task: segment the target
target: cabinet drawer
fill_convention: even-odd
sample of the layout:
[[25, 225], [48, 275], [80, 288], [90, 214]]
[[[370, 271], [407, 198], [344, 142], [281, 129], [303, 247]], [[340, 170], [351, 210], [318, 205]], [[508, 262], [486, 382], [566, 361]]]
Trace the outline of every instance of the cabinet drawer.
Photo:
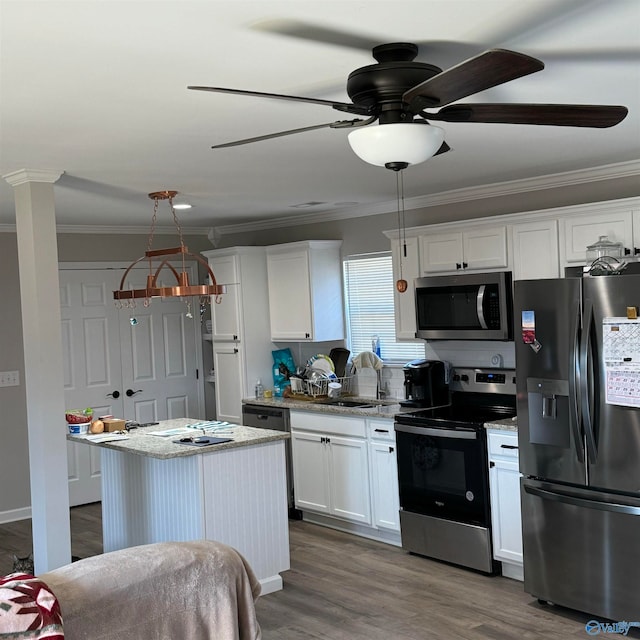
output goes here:
[[517, 433], [501, 431], [488, 431], [488, 451], [490, 457], [499, 456], [518, 459], [518, 440]]
[[290, 421], [292, 429], [303, 429], [308, 431], [312, 431], [364, 438], [366, 436], [365, 419], [357, 417], [346, 417], [315, 412], [308, 412], [291, 410], [290, 415]]
[[367, 422], [367, 431], [369, 439], [381, 441], [395, 441], [395, 433], [393, 420], [381, 420], [369, 419]]

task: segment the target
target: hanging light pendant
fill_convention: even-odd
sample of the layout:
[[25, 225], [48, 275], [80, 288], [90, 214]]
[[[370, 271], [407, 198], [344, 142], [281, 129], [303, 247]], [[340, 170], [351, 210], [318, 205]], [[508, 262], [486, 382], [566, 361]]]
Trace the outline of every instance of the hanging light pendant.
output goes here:
[[[179, 192], [169, 190], [149, 193], [149, 197], [154, 200], [154, 208], [146, 253], [127, 267], [119, 285], [119, 289], [112, 293], [119, 307], [135, 307], [135, 299], [144, 299], [144, 306], [148, 306], [153, 298], [183, 298], [198, 296], [202, 302], [210, 302], [211, 295], [219, 302], [219, 296], [226, 292], [226, 286], [217, 284], [214, 274], [206, 260], [200, 256], [189, 252], [183, 241], [182, 231], [173, 206], [173, 199]], [[179, 246], [171, 248], [153, 250], [152, 247], [158, 207], [161, 200], [167, 200], [170, 208], [179, 238]], [[206, 268], [211, 284], [207, 285], [190, 285], [186, 264], [187, 259], [194, 259]], [[147, 261], [149, 269], [145, 287], [136, 289], [126, 286], [127, 278], [132, 269], [142, 261]], [[159, 286], [158, 278], [163, 271], [169, 271], [175, 279], [175, 286]], [[179, 270], [170, 262], [178, 255], [180, 261]]]

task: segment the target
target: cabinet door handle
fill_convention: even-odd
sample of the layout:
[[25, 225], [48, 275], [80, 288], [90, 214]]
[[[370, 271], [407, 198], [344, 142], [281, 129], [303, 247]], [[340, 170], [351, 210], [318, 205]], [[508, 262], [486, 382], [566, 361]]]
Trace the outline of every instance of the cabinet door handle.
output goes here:
[[516, 445], [500, 444], [501, 448], [515, 450], [519, 449], [518, 448], [518, 446]]
[[385, 429], [379, 429], [377, 427], [374, 431], [377, 433], [389, 433], [389, 431]]
[[305, 333], [305, 337], [308, 338], [310, 338], [310, 333]]
[[237, 348], [235, 348], [232, 350], [234, 351], [232, 352], [237, 354], [239, 351]]
[[456, 269], [461, 269], [462, 267], [461, 263], [456, 263]]
[[634, 247], [634, 249], [633, 251], [634, 255], [640, 255], [640, 248]]
[[389, 453], [393, 453], [395, 451], [394, 447], [389, 447]]
[[233, 336], [233, 340], [238, 340], [238, 336], [234, 334]]
[[495, 466], [495, 462], [491, 461], [489, 463], [489, 467], [492, 468], [496, 467]]
[[115, 390], [111, 393], [106, 394], [106, 397], [111, 397], [115, 399], [116, 399], [120, 396], [120, 392], [117, 390]]
[[464, 262], [463, 261], [462, 265], [465, 270], [468, 266], [468, 263]]

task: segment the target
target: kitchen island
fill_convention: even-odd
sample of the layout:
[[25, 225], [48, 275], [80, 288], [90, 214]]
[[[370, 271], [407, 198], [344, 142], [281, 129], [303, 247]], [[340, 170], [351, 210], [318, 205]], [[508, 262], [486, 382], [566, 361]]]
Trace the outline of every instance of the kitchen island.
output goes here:
[[[246, 558], [261, 583], [263, 595], [283, 588], [280, 572], [289, 569], [289, 548], [284, 443], [290, 435], [286, 433], [235, 425], [229, 427], [230, 435], [206, 434], [232, 439], [226, 443], [197, 446], [175, 442], [180, 436], [162, 437], [151, 433], [185, 428], [198, 421], [184, 418], [165, 421], [158, 424], [129, 431], [126, 439], [103, 442], [92, 442], [84, 436], [68, 435], [70, 441], [101, 447], [103, 544], [104, 552], [155, 542], [206, 539], [215, 540], [234, 547]], [[203, 432], [192, 430], [195, 437]]]

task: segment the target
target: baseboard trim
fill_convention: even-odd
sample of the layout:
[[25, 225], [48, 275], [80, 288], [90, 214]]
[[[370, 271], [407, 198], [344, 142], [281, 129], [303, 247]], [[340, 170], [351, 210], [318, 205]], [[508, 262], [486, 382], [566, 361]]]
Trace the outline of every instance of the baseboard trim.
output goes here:
[[283, 581], [282, 577], [278, 574], [259, 580], [261, 587], [261, 591], [260, 595], [263, 596], [283, 589]]
[[32, 516], [31, 507], [26, 507], [22, 508], [4, 511], [0, 511], [0, 524], [4, 524], [12, 522], [31, 518]]
[[307, 522], [324, 526], [363, 537], [380, 542], [400, 547], [401, 545], [401, 532], [387, 531], [364, 525], [349, 522], [327, 516], [306, 511], [303, 511], [303, 520]]

